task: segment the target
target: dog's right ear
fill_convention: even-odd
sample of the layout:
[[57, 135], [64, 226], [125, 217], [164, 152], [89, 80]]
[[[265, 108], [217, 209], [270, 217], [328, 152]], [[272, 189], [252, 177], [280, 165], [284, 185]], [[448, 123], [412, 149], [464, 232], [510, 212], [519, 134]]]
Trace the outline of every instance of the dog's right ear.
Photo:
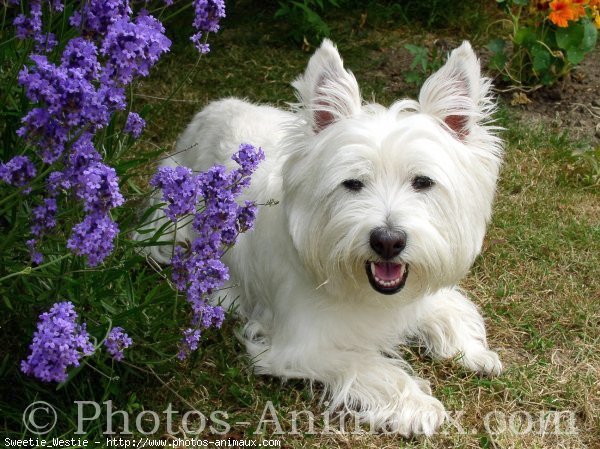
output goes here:
[[291, 85], [296, 89], [303, 113], [314, 132], [318, 133], [339, 119], [352, 116], [361, 109], [361, 98], [359, 88], [354, 75], [344, 68], [342, 60], [336, 48], [330, 40], [325, 39], [320, 47], [311, 58], [304, 74], [296, 79]]
[[422, 87], [419, 97], [422, 112], [429, 114], [442, 120], [449, 129], [453, 131], [459, 139], [465, 140], [472, 131], [475, 125], [488, 122], [491, 114], [494, 109], [494, 105], [491, 95], [491, 87], [490, 80], [481, 76], [480, 63], [470, 44], [465, 41], [461, 46], [452, 51], [446, 63], [435, 73], [428, 78]]

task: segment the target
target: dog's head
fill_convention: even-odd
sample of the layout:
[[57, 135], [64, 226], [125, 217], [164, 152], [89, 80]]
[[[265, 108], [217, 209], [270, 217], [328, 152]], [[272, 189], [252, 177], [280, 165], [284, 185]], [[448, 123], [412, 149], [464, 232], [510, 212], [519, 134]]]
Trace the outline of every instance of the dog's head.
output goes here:
[[293, 83], [299, 98], [299, 121], [291, 131], [287, 145], [289, 155], [283, 169], [285, 204], [291, 236], [303, 262], [315, 278], [315, 282], [344, 297], [348, 292], [392, 294], [403, 292], [412, 297], [455, 284], [468, 270], [481, 248], [486, 225], [489, 220], [502, 151], [501, 143], [489, 122], [493, 108], [489, 80], [481, 77], [479, 63], [470, 45], [466, 42], [452, 52], [444, 66], [423, 84], [418, 101], [402, 100], [388, 108], [375, 104], [363, 104], [355, 77], [346, 70], [336, 49], [330, 41], [325, 41], [312, 57], [304, 74]]

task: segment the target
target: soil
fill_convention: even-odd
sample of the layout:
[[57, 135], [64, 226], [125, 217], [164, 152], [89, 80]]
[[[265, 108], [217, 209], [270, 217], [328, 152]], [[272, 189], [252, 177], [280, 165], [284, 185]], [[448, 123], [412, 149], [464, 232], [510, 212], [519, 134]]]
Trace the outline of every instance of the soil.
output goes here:
[[567, 130], [572, 138], [584, 140], [596, 145], [600, 144], [600, 51], [598, 47], [592, 54], [588, 55], [581, 64], [571, 72], [570, 76], [550, 88], [543, 88], [526, 95], [525, 104], [518, 105], [518, 94], [513, 92], [508, 101], [519, 113], [522, 121], [547, 124], [558, 130]]
[[[510, 106], [520, 120], [525, 123], [550, 127], [558, 132], [566, 130], [571, 138], [586, 142], [591, 146], [598, 146], [600, 142], [600, 45], [593, 53], [588, 55], [581, 64], [571, 72], [569, 76], [551, 87], [545, 87], [532, 91], [518, 90], [509, 86], [498, 86], [498, 94], [505, 103]], [[391, 82], [390, 88], [395, 92], [414, 93], [416, 87], [406, 82], [404, 75], [412, 60], [410, 54], [400, 42], [397, 46], [384, 48], [381, 60], [380, 69]], [[444, 55], [461, 43], [443, 39], [432, 40], [431, 44], [425, 41], [422, 45], [435, 49], [437, 54]], [[481, 58], [484, 68], [490, 53], [485, 49], [475, 49]]]

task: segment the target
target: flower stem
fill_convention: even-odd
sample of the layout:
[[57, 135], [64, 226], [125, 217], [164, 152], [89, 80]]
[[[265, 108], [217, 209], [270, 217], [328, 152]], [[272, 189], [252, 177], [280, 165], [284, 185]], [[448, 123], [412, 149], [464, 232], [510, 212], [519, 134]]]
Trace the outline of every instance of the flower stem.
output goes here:
[[72, 256], [71, 254], [66, 254], [53, 260], [37, 266], [33, 267], [29, 266], [20, 271], [12, 273], [0, 278], [0, 283], [17, 276], [25, 275], [29, 275], [33, 272], [41, 269], [63, 260]]

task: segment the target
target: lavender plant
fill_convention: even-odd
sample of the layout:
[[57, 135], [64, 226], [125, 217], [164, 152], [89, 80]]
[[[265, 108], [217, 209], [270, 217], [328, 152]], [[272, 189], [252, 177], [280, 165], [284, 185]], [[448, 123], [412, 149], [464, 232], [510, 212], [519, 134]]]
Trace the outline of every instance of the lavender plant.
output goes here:
[[[185, 292], [192, 311], [191, 327], [185, 330], [178, 354], [178, 359], [184, 359], [197, 348], [201, 330], [210, 327], [218, 328], [223, 324], [224, 312], [220, 306], [210, 305], [206, 300], [229, 279], [229, 271], [221, 259], [226, 248], [234, 244], [238, 234], [251, 228], [256, 215], [256, 205], [250, 201], [240, 206], [235, 200], [249, 183], [251, 175], [264, 157], [263, 151], [248, 144], [242, 144], [232, 159], [239, 164], [239, 168], [228, 172], [224, 166], [217, 165], [205, 172], [194, 175], [191, 170], [183, 167], [162, 167], [150, 182], [154, 186], [163, 190], [163, 199], [167, 205], [165, 213], [174, 223], [193, 213], [192, 226], [197, 236], [187, 249], [177, 245], [171, 262], [173, 267], [172, 280], [179, 291]], [[200, 208], [197, 204], [201, 198]]]
[[[73, 2], [31, 0], [22, 2], [11, 0], [4, 10], [9, 19], [1, 30], [4, 51], [0, 55], [0, 83], [8, 88], [3, 92], [3, 116], [12, 118], [0, 126], [4, 145], [0, 154], [0, 228], [7, 238], [0, 242], [0, 295], [12, 314], [25, 322], [32, 312], [42, 311], [27, 355], [23, 344], [20, 372], [46, 382], [66, 382], [72, 369], [81, 366], [85, 357], [109, 378], [114, 365], [103, 360], [166, 363], [172, 358], [184, 359], [199, 348], [204, 329], [222, 326], [225, 310], [208, 302], [228, 278], [228, 270], [220, 258], [241, 232], [251, 229], [257, 212], [254, 202], [238, 203], [238, 198], [263, 155], [262, 150], [244, 144], [233, 157], [240, 167], [230, 172], [218, 165], [201, 174], [182, 167], [158, 170], [150, 185], [163, 190], [167, 216], [175, 221], [190, 216], [198, 237], [187, 247], [176, 245], [171, 267], [158, 272], [147, 264], [128, 235], [137, 227], [144, 227], [143, 218], [136, 213], [136, 197], [150, 195], [132, 181], [137, 168], [145, 169], [148, 157], [133, 159], [124, 157], [137, 138], [142, 138], [149, 112], [132, 111], [132, 82], [147, 76], [172, 45], [164, 25], [158, 17], [166, 8], [183, 7], [182, 2], [165, 1], [157, 4], [125, 0]], [[223, 0], [192, 0], [188, 5], [194, 12], [191, 41], [201, 55], [209, 52], [206, 36], [218, 30], [226, 9]], [[25, 340], [32, 336], [30, 324], [18, 332]], [[174, 332], [164, 332], [163, 317], [170, 316], [169, 328]], [[186, 295], [184, 306], [176, 301], [178, 291]], [[163, 279], [169, 271], [176, 291]], [[133, 295], [131, 284], [144, 285]], [[158, 236], [141, 245], [156, 244]]]
[[114, 327], [112, 329], [104, 342], [105, 347], [106, 346], [107, 350], [114, 360], [119, 361], [123, 360], [124, 356], [124, 350], [130, 347], [133, 343], [133, 341], [124, 330], [122, 327]]
[[71, 302], [62, 302], [54, 305], [49, 312], [42, 314], [33, 338], [33, 342], [30, 347], [31, 352], [27, 360], [22, 362], [21, 367], [23, 372], [34, 376], [44, 381], [55, 381], [60, 382], [67, 379], [67, 367], [72, 366], [79, 366], [81, 358], [85, 355], [91, 355], [94, 351], [94, 347], [86, 330], [86, 325], [77, 323], [78, 316]]

